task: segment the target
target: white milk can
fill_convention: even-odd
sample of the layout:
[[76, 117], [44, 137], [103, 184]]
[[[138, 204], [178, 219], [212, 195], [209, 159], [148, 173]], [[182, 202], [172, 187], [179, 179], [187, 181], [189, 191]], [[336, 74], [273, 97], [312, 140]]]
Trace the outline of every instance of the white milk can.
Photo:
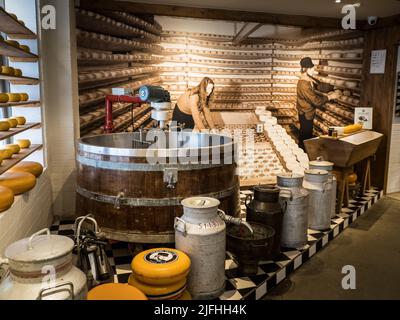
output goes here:
[[307, 244], [308, 238], [307, 230], [308, 226], [309, 193], [303, 186], [303, 175], [288, 173], [277, 175], [277, 184], [280, 191], [280, 202], [284, 211], [283, 220], [281, 242], [281, 246], [287, 248], [299, 248]]
[[226, 227], [225, 222], [220, 218], [218, 206], [221, 204], [218, 199], [203, 197], [194, 197], [185, 199], [181, 202], [183, 206], [184, 213], [182, 217], [175, 219], [175, 237], [176, 249], [183, 251], [191, 258], [191, 270], [188, 279], [188, 289], [194, 299], [214, 299], [220, 296], [224, 292], [225, 286], [225, 268], [226, 246]]
[[316, 230], [322, 230], [321, 231], [330, 229], [331, 217], [331, 183], [328, 182], [328, 177], [329, 173], [324, 170], [318, 170], [313, 169], [305, 171], [305, 175], [303, 183], [303, 187], [308, 190], [310, 196], [309, 200], [308, 221], [309, 228]]

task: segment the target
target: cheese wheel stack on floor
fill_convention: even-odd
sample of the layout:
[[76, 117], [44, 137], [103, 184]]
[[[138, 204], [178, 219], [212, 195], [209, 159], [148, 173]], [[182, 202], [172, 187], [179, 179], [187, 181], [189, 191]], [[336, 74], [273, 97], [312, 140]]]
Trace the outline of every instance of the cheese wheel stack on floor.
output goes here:
[[190, 296], [186, 291], [186, 285], [187, 277], [189, 273], [191, 264], [190, 259], [186, 254], [179, 250], [167, 248], [157, 248], [142, 252], [134, 257], [131, 266], [133, 271], [129, 279], [128, 283], [144, 292], [150, 300], [174, 300], [182, 298], [183, 294], [186, 299]]

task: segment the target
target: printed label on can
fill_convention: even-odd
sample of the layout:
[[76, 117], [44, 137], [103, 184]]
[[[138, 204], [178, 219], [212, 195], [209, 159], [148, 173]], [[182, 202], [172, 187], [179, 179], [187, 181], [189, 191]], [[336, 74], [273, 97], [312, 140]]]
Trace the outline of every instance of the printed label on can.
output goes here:
[[177, 260], [178, 256], [175, 252], [167, 250], [158, 250], [160, 251], [155, 251], [148, 254], [144, 257], [145, 261], [146, 261], [153, 264], [164, 264], [173, 262]]

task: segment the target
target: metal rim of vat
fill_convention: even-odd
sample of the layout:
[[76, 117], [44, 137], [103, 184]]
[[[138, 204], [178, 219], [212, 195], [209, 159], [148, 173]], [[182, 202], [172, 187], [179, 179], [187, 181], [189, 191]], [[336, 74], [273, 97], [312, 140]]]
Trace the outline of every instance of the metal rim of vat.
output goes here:
[[[187, 197], [165, 198], [161, 199], [153, 198], [129, 198], [117, 196], [113, 196], [96, 193], [85, 189], [77, 185], [76, 191], [82, 196], [88, 199], [104, 203], [121, 206], [138, 207], [148, 207], [171, 206], [179, 206], [182, 200]], [[220, 199], [227, 197], [231, 195], [240, 187], [236, 184], [231, 187], [224, 190], [212, 193], [197, 195], [195, 196], [208, 197]]]
[[[219, 151], [228, 149], [228, 153], [238, 149], [235, 146], [236, 144], [231, 137], [213, 134], [195, 133], [198, 136], [228, 139], [229, 142], [214, 146], [200, 147], [187, 147], [163, 149], [151, 149], [147, 148], [143, 149], [123, 148], [111, 147], [97, 146], [93, 144], [89, 144], [90, 139], [99, 139], [112, 136], [116, 137], [131, 136], [132, 138], [132, 133], [117, 133], [110, 135], [101, 135], [85, 137], [78, 140], [78, 150], [81, 151], [96, 154], [111, 156], [145, 157], [149, 156], [156, 157], [175, 157], [179, 154], [186, 153], [193, 151], [197, 152], [202, 150], [206, 151], [210, 154], [215, 150]], [[189, 136], [195, 134], [193, 133], [185, 133]], [[150, 153], [154, 152], [154, 154]]]
[[152, 234], [146, 234], [139, 231], [133, 232], [129, 230], [125, 230], [117, 231], [112, 229], [100, 227], [100, 233], [108, 239], [112, 239], [117, 241], [121, 241], [135, 243], [135, 242], [140, 243], [173, 243], [175, 240], [175, 233], [174, 231], [162, 233]]

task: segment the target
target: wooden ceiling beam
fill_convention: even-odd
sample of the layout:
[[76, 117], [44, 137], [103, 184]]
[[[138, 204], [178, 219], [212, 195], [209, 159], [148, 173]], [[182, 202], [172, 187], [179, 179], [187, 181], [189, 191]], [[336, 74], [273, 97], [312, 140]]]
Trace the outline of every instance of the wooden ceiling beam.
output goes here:
[[179, 6], [155, 4], [139, 3], [123, 1], [97, 0], [80, 0], [80, 7], [88, 10], [99, 11], [109, 10], [127, 12], [134, 14], [151, 14], [165, 16], [170, 16], [191, 18], [235, 21], [254, 22], [264, 24], [305, 27], [314, 28], [341, 28], [341, 19], [325, 17], [317, 17], [301, 15], [275, 14], [276, 13], [254, 12], [232, 10], [201, 8]]
[[245, 24], [237, 34], [232, 41], [234, 45], [238, 45], [248, 38], [248, 37], [261, 27], [264, 24], [258, 23], [248, 23], [250, 22], [246, 23]]

